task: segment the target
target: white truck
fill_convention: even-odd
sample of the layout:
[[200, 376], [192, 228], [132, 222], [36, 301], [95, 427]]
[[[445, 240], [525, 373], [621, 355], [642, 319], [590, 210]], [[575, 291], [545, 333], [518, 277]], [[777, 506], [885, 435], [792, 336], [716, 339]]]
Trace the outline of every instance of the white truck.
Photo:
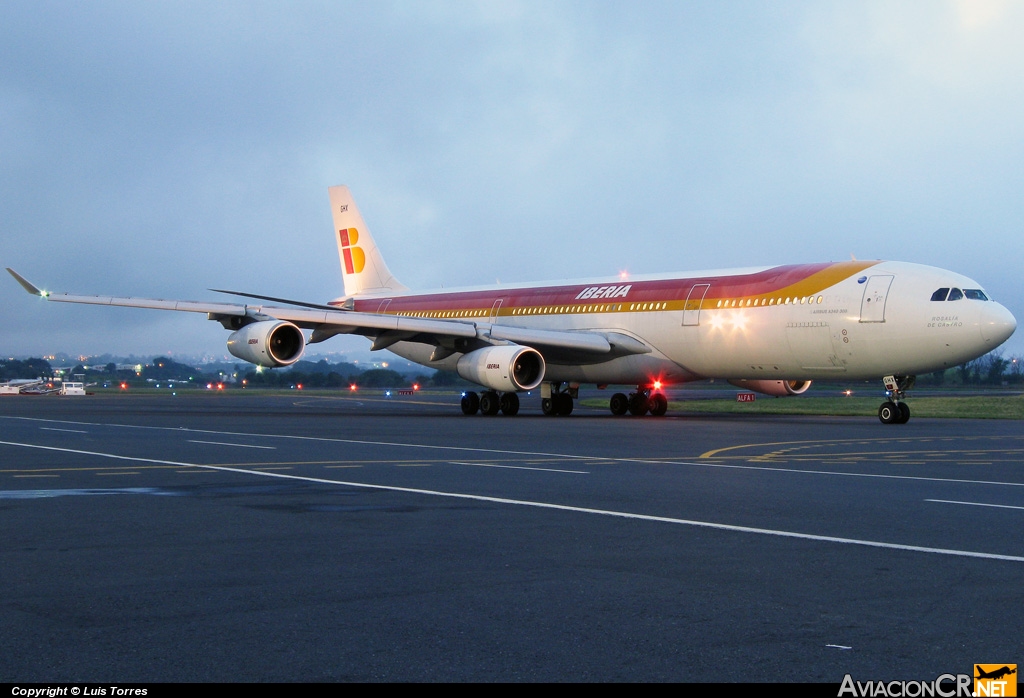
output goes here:
[[86, 395], [84, 383], [78, 382], [64, 382], [61, 386], [59, 394], [63, 396], [82, 396]]

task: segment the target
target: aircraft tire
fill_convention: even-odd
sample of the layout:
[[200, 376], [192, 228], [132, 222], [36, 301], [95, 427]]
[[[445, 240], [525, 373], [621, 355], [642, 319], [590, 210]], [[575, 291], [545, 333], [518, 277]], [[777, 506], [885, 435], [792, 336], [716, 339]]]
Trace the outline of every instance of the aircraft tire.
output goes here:
[[541, 401], [541, 405], [542, 413], [547, 416], [553, 416], [557, 414], [555, 406], [554, 398], [543, 398]]
[[629, 398], [628, 405], [628, 409], [631, 415], [636, 416], [642, 416], [647, 413], [649, 406], [649, 402], [647, 397], [641, 393], [634, 393]]
[[470, 391], [463, 396], [461, 402], [461, 408], [464, 415], [471, 415], [476, 414], [480, 405], [480, 401], [477, 393]]
[[884, 424], [894, 424], [899, 417], [900, 411], [896, 404], [890, 401], [886, 401], [879, 406], [878, 413], [879, 420]]
[[664, 416], [668, 408], [668, 401], [665, 395], [660, 393], [656, 393], [649, 398], [649, 407], [651, 416], [659, 417]]
[[611, 413], [614, 415], [619, 416], [625, 415], [628, 411], [629, 401], [626, 395], [621, 393], [616, 393], [611, 397], [609, 405]]
[[573, 410], [574, 404], [572, 397], [566, 393], [560, 393], [553, 397], [557, 398], [556, 405], [558, 415], [563, 416], [567, 416], [571, 414]]
[[480, 410], [482, 414], [489, 416], [493, 416], [499, 413], [500, 407], [500, 401], [497, 393], [493, 391], [485, 391], [480, 398]]
[[894, 423], [900, 424], [904, 424], [908, 422], [910, 418], [910, 409], [908, 405], [903, 402], [898, 403], [899, 415], [898, 419]]
[[520, 406], [520, 401], [517, 394], [514, 392], [506, 392], [501, 395], [499, 402], [501, 412], [507, 416], [513, 416], [518, 413]]

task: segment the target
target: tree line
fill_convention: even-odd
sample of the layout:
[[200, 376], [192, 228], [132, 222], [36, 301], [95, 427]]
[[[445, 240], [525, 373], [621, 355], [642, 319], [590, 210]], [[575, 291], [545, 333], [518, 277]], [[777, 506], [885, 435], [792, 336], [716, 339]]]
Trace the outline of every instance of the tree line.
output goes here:
[[990, 385], [994, 386], [1007, 385], [1018, 386], [1024, 383], [1024, 357], [1015, 356], [1005, 357], [1002, 351], [997, 349], [976, 359], [952, 368], [918, 377], [917, 383], [928, 385], [971, 385], [975, 386]]
[[[287, 369], [257, 369], [251, 366], [236, 365], [230, 375], [222, 371], [204, 372], [199, 368], [177, 362], [167, 357], [156, 357], [139, 371], [118, 368], [113, 362], [99, 367], [79, 364], [70, 370], [71, 376], [84, 376], [86, 381], [114, 380], [132, 382], [171, 381], [204, 384], [211, 380], [255, 387], [290, 387], [301, 385], [312, 388], [344, 388], [353, 385], [370, 388], [401, 388], [417, 384], [423, 387], [447, 387], [470, 385], [453, 372], [439, 371], [411, 377], [389, 369], [362, 369], [354, 364], [342, 362], [332, 364], [323, 359], [317, 362], [300, 361]], [[1007, 357], [998, 349], [981, 357], [952, 368], [918, 376], [917, 385], [1018, 386], [1024, 383], [1024, 357], [1016, 356]], [[40, 357], [21, 360], [13, 359], [0, 360], [0, 382], [21, 379], [50, 378], [54, 376], [54, 370], [49, 362]]]
[[[301, 361], [286, 369], [259, 369], [250, 365], [235, 365], [233, 371], [215, 370], [205, 372], [200, 368], [175, 361], [168, 357], [155, 357], [152, 361], [141, 366], [141, 370], [120, 368], [114, 363], [97, 366], [76, 365], [67, 372], [66, 379], [79, 376], [90, 382], [113, 381], [135, 384], [159, 382], [191, 383], [202, 386], [210, 382], [270, 388], [290, 388], [300, 385], [311, 388], [347, 388], [353, 385], [368, 388], [405, 388], [417, 384], [422, 387], [457, 385], [465, 383], [460, 377], [447, 372], [430, 372], [412, 377], [389, 369], [364, 369], [354, 364], [343, 362], [332, 364], [323, 359], [317, 362]], [[31, 358], [24, 360], [9, 359], [0, 362], [0, 382], [18, 379], [53, 378], [56, 371], [46, 359]]]

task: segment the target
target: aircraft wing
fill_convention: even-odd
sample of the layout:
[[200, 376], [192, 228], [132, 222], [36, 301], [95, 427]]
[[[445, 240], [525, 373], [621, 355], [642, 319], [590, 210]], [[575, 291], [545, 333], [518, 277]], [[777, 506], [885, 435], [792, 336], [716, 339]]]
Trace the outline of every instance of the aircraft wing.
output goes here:
[[317, 343], [337, 334], [357, 334], [374, 337], [372, 349], [381, 349], [400, 341], [416, 341], [449, 349], [448, 354], [508, 342], [529, 346], [539, 351], [548, 360], [563, 361], [568, 360], [601, 361], [627, 354], [649, 353], [652, 349], [633, 338], [613, 332], [540, 330], [458, 320], [447, 320], [329, 309], [318, 306], [294, 308], [234, 303], [219, 303], [127, 297], [57, 294], [42, 290], [11, 269], [6, 269], [26, 291], [49, 301], [203, 313], [230, 328], [232, 318], [276, 319], [291, 322], [301, 328], [314, 330], [308, 342]]

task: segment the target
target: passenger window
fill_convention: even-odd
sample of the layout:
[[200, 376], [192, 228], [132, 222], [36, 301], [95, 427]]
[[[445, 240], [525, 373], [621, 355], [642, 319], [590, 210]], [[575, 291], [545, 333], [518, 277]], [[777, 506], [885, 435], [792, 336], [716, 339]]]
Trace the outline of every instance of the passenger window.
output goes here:
[[931, 301], [945, 301], [950, 288], [940, 288], [933, 293], [931, 297]]
[[982, 300], [984, 301], [989, 300], [986, 295], [982, 290], [978, 289], [965, 289], [963, 292], [965, 297], [969, 299], [976, 300]]
[[963, 298], [963, 292], [957, 288], [952, 288], [947, 300], [950, 301], [954, 301], [959, 300]]

